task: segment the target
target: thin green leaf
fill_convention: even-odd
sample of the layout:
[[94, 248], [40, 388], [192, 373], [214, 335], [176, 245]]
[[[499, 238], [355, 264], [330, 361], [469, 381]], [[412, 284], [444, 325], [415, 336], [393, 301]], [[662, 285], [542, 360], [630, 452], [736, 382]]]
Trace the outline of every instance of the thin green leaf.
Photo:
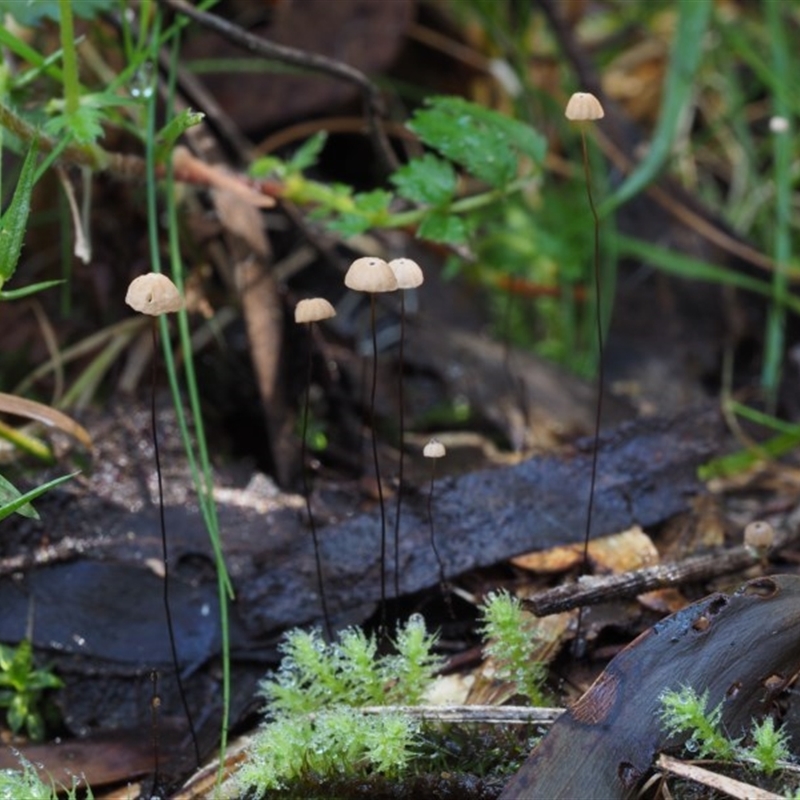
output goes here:
[[[774, 258], [776, 265], [772, 283], [773, 295], [768, 314], [761, 381], [770, 405], [774, 408], [781, 377], [785, 345], [785, 303], [788, 293], [787, 269], [792, 253], [791, 229], [792, 201], [792, 163], [794, 143], [788, 131], [773, 134], [774, 177], [776, 198], [774, 242]], [[791, 57], [786, 31], [789, 22], [784, 16], [782, 3], [768, 3], [765, 10], [772, 52], [772, 64], [775, 75], [790, 75], [796, 66]], [[775, 116], [788, 119], [791, 114], [787, 81], [779, 80], [774, 84], [773, 107]]]
[[[23, 494], [4, 477], [0, 474], [0, 507], [15, 501]], [[17, 509], [17, 513], [25, 517], [33, 519], [39, 519], [38, 512], [30, 504], [26, 504]]]
[[452, 200], [456, 187], [456, 174], [451, 164], [427, 152], [420, 158], [414, 159], [397, 170], [394, 174], [390, 176], [390, 180], [397, 188], [398, 193], [405, 198], [419, 204], [437, 206], [442, 205]]
[[157, 134], [158, 146], [157, 161], [163, 161], [166, 156], [173, 148], [178, 138], [184, 134], [187, 130], [201, 123], [206, 116], [201, 112], [197, 112], [191, 109], [184, 109], [160, 130]]
[[0, 291], [0, 300], [18, 300], [61, 284], [65, 282], [63, 279], [57, 279], [55, 280], [49, 280], [34, 284], [14, 290], [6, 290]]
[[52, 480], [40, 486], [21, 495], [15, 500], [9, 503], [3, 504], [0, 508], [0, 521], [13, 513], [18, 512], [21, 507], [34, 500], [49, 490], [61, 484], [79, 474], [79, 470]]
[[317, 161], [319, 155], [324, 147], [327, 140], [327, 133], [323, 130], [313, 135], [302, 144], [288, 161], [287, 166], [290, 171], [301, 172], [314, 165]]
[[677, 129], [682, 117], [682, 111], [690, 100], [695, 87], [695, 75], [703, 53], [702, 45], [713, 8], [713, 0], [692, 0], [677, 4], [678, 22], [673, 41], [668, 71], [665, 79], [664, 96], [658, 121], [648, 153], [611, 198], [601, 205], [600, 214], [605, 215], [641, 191], [656, 178], [669, 156]]
[[[60, 10], [57, 0], [0, 0], [0, 13], [9, 14], [14, 17], [19, 24], [25, 27], [32, 27], [38, 25], [44, 19], [49, 19], [58, 22], [60, 18]], [[119, 0], [71, 0], [73, 13], [87, 19], [91, 19], [105, 11], [111, 10], [115, 5], [119, 5]]]
[[34, 182], [38, 142], [34, 141], [26, 155], [12, 199], [5, 213], [0, 218], [0, 287], [11, 278], [16, 268], [21, 253], [30, 207], [30, 200]]
[[[672, 252], [636, 239], [620, 235], [617, 240], [620, 256], [631, 256], [654, 265], [663, 271], [692, 280], [698, 280], [732, 286], [766, 296], [772, 297], [772, 286], [765, 281], [745, 275], [739, 272], [695, 259], [680, 253]], [[794, 313], [800, 315], [800, 299], [787, 295], [784, 299], [785, 306]]]

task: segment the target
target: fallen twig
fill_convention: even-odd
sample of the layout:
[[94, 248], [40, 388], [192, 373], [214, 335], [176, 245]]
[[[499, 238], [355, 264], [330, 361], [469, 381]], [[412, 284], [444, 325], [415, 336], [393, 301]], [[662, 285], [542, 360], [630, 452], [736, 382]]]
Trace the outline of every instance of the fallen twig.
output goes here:
[[634, 597], [649, 591], [676, 586], [693, 581], [706, 580], [712, 577], [745, 569], [758, 563], [758, 559], [744, 545], [726, 550], [713, 552], [688, 558], [681, 562], [662, 564], [608, 576], [581, 576], [576, 583], [562, 585], [522, 600], [523, 607], [538, 616], [544, 616], [587, 605], [594, 605], [617, 599]]
[[731, 797], [743, 800], [780, 800], [782, 796], [718, 773], [714, 772], [692, 763], [683, 761], [661, 753], [656, 762], [657, 767], [676, 776], [688, 779], [700, 784], [724, 793]]
[[365, 111], [370, 137], [376, 152], [388, 171], [393, 171], [399, 165], [380, 121], [383, 114], [383, 105], [378, 89], [364, 73], [344, 63], [320, 54], [312, 53], [276, 43], [254, 35], [221, 17], [201, 10], [188, 4], [183, 0], [159, 0], [162, 4], [175, 11], [214, 31], [236, 45], [264, 58], [275, 60], [311, 71], [325, 74], [355, 85], [361, 90], [364, 98]]

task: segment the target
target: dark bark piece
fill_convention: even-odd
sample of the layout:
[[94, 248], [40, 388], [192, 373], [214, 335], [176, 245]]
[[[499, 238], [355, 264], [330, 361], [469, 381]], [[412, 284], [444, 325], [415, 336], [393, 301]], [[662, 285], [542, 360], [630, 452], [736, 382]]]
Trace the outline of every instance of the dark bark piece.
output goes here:
[[[61, 692], [70, 730], [86, 731], [139, 714], [148, 725], [148, 669], [161, 666], [163, 682], [169, 677], [166, 629], [161, 601], [162, 582], [144, 563], [162, 558], [157, 513], [149, 506], [132, 513], [108, 502], [109, 488], [80, 495], [77, 484], [71, 491], [49, 493], [37, 504], [44, 522], [18, 520], [12, 538], [25, 552], [46, 533], [51, 543], [42, 553], [65, 560], [64, 540], [73, 542], [73, 562], [42, 565], [35, 551], [25, 566], [13, 551], [6, 551], [23, 578], [0, 576], [0, 641], [16, 642], [25, 634], [29, 608], [34, 607], [33, 644], [50, 651], [60, 670], [85, 679], [100, 691], [86, 704], [82, 687], [73, 695]], [[523, 552], [581, 540], [584, 531], [590, 442], [584, 442], [568, 456], [544, 458], [437, 482], [433, 508], [438, 544], [449, 579], [473, 568], [500, 562]], [[252, 669], [253, 659], [278, 658], [273, 645], [287, 628], [321, 623], [313, 551], [300, 499], [252, 490], [219, 504], [220, 530], [237, 599], [230, 612], [236, 670]], [[715, 411], [703, 411], [674, 420], [648, 420], [625, 425], [601, 437], [600, 476], [595, 502], [594, 537], [630, 526], [656, 524], [686, 507], [688, 496], [700, 488], [695, 476], [697, 465], [718, 452], [724, 429]], [[165, 509], [172, 581], [170, 599], [177, 632], [179, 661], [204, 709], [214, 708], [214, 677], [197, 668], [218, 655], [220, 638], [212, 554], [200, 514], [186, 504]], [[353, 498], [346, 498], [340, 523], [319, 529], [328, 601], [339, 625], [361, 623], [370, 615], [380, 596], [378, 512], [347, 518]], [[439, 584], [439, 570], [429, 543], [426, 491], [407, 497], [401, 532], [401, 590], [407, 594]], [[100, 483], [114, 479], [113, 491], [130, 503], [135, 492], [124, 489], [132, 471], [128, 468], [95, 477]], [[255, 678], [237, 683], [250, 698]], [[107, 436], [125, 436], [123, 425]], [[180, 482], [186, 479], [173, 474], [167, 481]]]
[[708, 691], [709, 709], [722, 703], [722, 724], [728, 735], [735, 738], [749, 726], [753, 716], [761, 717], [800, 667], [800, 576], [778, 575], [751, 580], [733, 595], [715, 594], [663, 620], [637, 638], [617, 656], [582, 698], [559, 718], [503, 792], [501, 798], [576, 798], [607, 800], [630, 797], [650, 767], [657, 752], [667, 746], [681, 744], [680, 739], [668, 739], [660, 725], [661, 694], [688, 685], [700, 693]]

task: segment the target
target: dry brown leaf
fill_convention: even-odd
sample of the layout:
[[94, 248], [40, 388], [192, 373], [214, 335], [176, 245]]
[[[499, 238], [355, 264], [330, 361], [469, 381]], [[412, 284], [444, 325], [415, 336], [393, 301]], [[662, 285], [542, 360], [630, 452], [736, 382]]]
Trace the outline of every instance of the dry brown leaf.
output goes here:
[[73, 419], [62, 412], [49, 406], [24, 398], [14, 395], [0, 392], [0, 411], [40, 422], [51, 427], [56, 427], [74, 438], [88, 449], [92, 449], [92, 440], [87, 430]]

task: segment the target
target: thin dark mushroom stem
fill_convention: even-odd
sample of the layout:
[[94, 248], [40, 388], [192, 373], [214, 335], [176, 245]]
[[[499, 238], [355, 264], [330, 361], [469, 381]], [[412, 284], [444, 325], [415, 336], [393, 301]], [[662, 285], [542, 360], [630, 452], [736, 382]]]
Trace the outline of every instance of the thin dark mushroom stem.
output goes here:
[[377, 385], [378, 351], [376, 324], [375, 294], [370, 294], [370, 307], [371, 329], [373, 352], [373, 363], [370, 399], [369, 422], [371, 432], [373, 459], [376, 478], [381, 520], [380, 567], [381, 617], [381, 628], [385, 633], [387, 626], [387, 618], [386, 567], [387, 529], [385, 503], [381, 479], [377, 439], [377, 433], [375, 427], [375, 409]]
[[162, 474], [159, 446], [155, 395], [157, 382], [158, 340], [157, 320], [153, 316], [152, 327], [153, 355], [151, 377], [151, 423], [158, 493], [159, 519], [164, 572], [163, 581], [163, 599], [171, 653], [178, 690], [190, 732], [197, 766], [201, 763], [200, 749], [192, 715], [181, 676], [176, 640], [169, 599], [169, 576], [170, 576]]
[[[603, 108], [595, 96], [587, 93], [574, 93], [570, 99], [565, 114], [567, 118], [579, 122], [585, 181], [588, 201], [593, 220], [593, 263], [595, 298], [596, 331], [598, 347], [597, 396], [596, 405], [594, 439], [593, 443], [582, 562], [582, 574], [588, 573], [588, 546], [591, 534], [594, 500], [598, 467], [598, 440], [601, 422], [604, 381], [604, 353], [599, 243], [599, 229], [600, 223], [593, 196], [585, 126], [587, 120], [597, 120], [604, 116]], [[581, 634], [582, 618], [582, 606], [578, 610], [573, 651], [577, 657], [582, 656], [585, 645]]]
[[397, 497], [394, 530], [394, 588], [395, 598], [400, 597], [400, 588], [399, 581], [400, 571], [399, 550], [400, 526], [402, 503], [404, 476], [404, 440], [405, 436], [404, 405], [404, 349], [405, 327], [405, 293], [401, 290], [400, 295], [401, 310], [400, 315], [400, 331], [398, 377], [399, 434], [399, 455]]
[[[310, 489], [306, 467], [308, 422], [310, 407], [310, 396], [312, 376], [312, 352], [309, 348], [306, 386], [303, 411], [301, 438], [301, 468], [303, 483], [303, 491], [310, 527], [314, 553], [318, 590], [323, 618], [326, 637], [328, 641], [333, 641], [331, 618], [324, 586], [323, 568], [319, 543], [319, 539], [311, 505]], [[310, 339], [313, 332], [313, 323], [309, 322], [307, 326]]]

